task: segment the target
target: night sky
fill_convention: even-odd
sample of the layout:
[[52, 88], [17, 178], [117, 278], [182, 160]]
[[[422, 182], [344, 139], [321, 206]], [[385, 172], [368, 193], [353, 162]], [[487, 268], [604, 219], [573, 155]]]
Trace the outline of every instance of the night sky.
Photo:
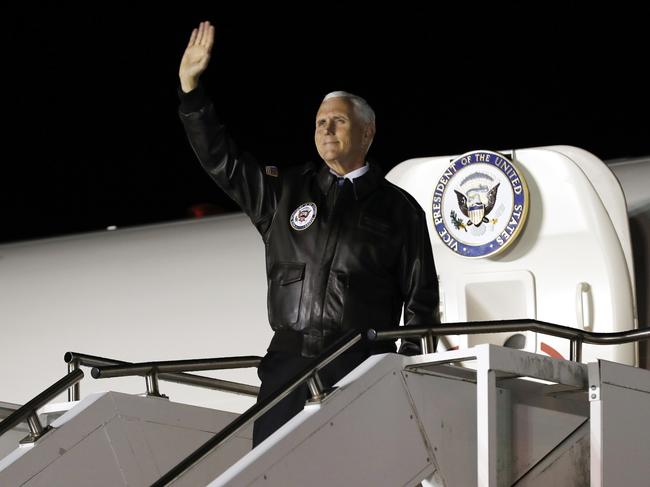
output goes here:
[[0, 242], [14, 241], [189, 218], [192, 206], [202, 204], [232, 212], [237, 209], [201, 169], [186, 140], [177, 114], [177, 67], [192, 28], [205, 18], [217, 25], [215, 48], [204, 82], [238, 145], [256, 155], [262, 163], [283, 167], [318, 158], [313, 143], [313, 118], [323, 94], [340, 88], [364, 96], [377, 112], [377, 133], [370, 156], [386, 170], [408, 158], [454, 154], [477, 149], [495, 150], [561, 144], [580, 146], [605, 160], [650, 155], [648, 28], [641, 23], [647, 16], [631, 11], [594, 10], [589, 4], [557, 3], [557, 10], [547, 10], [550, 1], [525, 10], [516, 3], [501, 4], [500, 10], [477, 10], [468, 3], [453, 8], [441, 3], [393, 3], [382, 9], [347, 10], [338, 2], [306, 4], [310, 8], [259, 7], [246, 3], [184, 2], [181, 7], [118, 7], [110, 3], [75, 8], [29, 4], [21, 10], [2, 13], [4, 106], [2, 174], [0, 181]]

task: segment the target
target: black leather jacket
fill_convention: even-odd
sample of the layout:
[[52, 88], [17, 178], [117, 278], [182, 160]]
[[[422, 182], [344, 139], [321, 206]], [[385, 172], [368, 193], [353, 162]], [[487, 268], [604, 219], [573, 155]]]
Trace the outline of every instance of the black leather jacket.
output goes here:
[[[351, 329], [382, 329], [399, 325], [403, 305], [405, 325], [430, 326], [437, 322], [438, 294], [437, 279], [424, 212], [408, 193], [387, 181], [377, 166], [371, 163], [368, 173], [340, 186], [325, 164], [311, 164], [280, 171], [264, 170], [251, 155], [239, 151], [217, 119], [213, 106], [199, 88], [181, 98], [180, 116], [191, 144], [201, 164], [212, 178], [248, 215], [265, 241], [269, 321], [275, 333], [269, 349], [301, 353], [306, 357], [316, 356], [330, 343]], [[395, 351], [394, 342], [373, 345], [373, 351]]]

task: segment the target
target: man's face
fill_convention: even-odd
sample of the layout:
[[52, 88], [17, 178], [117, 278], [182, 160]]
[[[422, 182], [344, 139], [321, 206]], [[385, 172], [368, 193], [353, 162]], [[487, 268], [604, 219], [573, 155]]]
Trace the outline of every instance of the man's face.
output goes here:
[[352, 103], [344, 97], [329, 98], [321, 104], [316, 117], [315, 138], [316, 147], [320, 156], [330, 167], [337, 163], [344, 169], [363, 164], [372, 133], [372, 128], [365, 124], [356, 116]]

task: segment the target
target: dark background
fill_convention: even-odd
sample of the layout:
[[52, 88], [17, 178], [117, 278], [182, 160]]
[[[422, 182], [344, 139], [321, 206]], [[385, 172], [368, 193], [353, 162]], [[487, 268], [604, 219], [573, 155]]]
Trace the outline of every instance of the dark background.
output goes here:
[[479, 10], [471, 4], [422, 3], [393, 2], [383, 7], [352, 8], [350, 3], [310, 3], [308, 7], [244, 3], [183, 3], [134, 7], [92, 2], [92, 6], [27, 5], [2, 13], [3, 111], [0, 192], [0, 242], [5, 242], [188, 218], [194, 205], [205, 204], [233, 212], [237, 207], [204, 175], [185, 139], [177, 114], [177, 67], [192, 28], [205, 18], [216, 24], [217, 34], [212, 60], [204, 80], [234, 138], [264, 163], [282, 167], [318, 157], [313, 145], [313, 117], [324, 93], [341, 89], [364, 95], [378, 114], [378, 132], [370, 155], [387, 170], [407, 158], [456, 154], [475, 149], [496, 150], [562, 144], [580, 146], [605, 160], [650, 155], [648, 56], [648, 31], [645, 14], [610, 5], [601, 8], [573, 3], [504, 3]]

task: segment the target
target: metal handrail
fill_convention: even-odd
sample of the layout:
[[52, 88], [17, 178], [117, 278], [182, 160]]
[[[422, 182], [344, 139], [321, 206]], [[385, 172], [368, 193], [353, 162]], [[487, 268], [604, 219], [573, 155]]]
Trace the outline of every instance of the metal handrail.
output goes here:
[[[80, 366], [94, 367], [104, 365], [115, 365], [129, 363], [116, 360], [69, 351], [64, 354], [64, 360], [67, 364], [69, 373], [79, 369]], [[71, 402], [80, 400], [80, 384], [78, 383], [68, 389], [68, 401]]]
[[27, 421], [31, 434], [22, 442], [34, 442], [50, 429], [49, 425], [43, 428], [37, 415], [37, 410], [49, 402], [55, 397], [73, 385], [79, 382], [84, 376], [83, 370], [75, 370], [65, 376], [42, 392], [11, 414], [0, 423], [0, 436], [10, 430], [23, 421]]
[[190, 371], [231, 369], [235, 368], [258, 367], [261, 358], [256, 356], [237, 357], [181, 360], [135, 363], [127, 365], [101, 366], [92, 369], [92, 378], [106, 378], [139, 375], [146, 375], [150, 373], [155, 369], [158, 373]]
[[279, 389], [268, 397], [252, 406], [179, 463], [154, 483], [150, 487], [162, 487], [175, 479], [206, 455], [265, 413], [299, 386], [306, 382], [312, 395], [312, 401], [321, 401], [329, 391], [325, 391], [319, 377], [318, 371], [363, 339], [363, 335], [357, 331], [351, 331], [332, 345], [322, 354], [310, 362], [306, 367], [289, 381], [285, 387]]
[[[494, 333], [498, 332], [531, 331], [569, 339], [571, 343], [571, 360], [580, 362], [582, 355], [582, 343], [602, 344], [610, 345], [650, 339], [650, 330], [634, 330], [610, 333], [595, 333], [537, 320], [524, 319], [497, 321], [482, 321], [442, 324], [432, 327], [400, 327], [379, 331], [371, 329], [366, 332], [366, 337], [369, 341], [388, 340], [417, 337], [421, 339], [422, 353], [428, 353], [436, 350], [434, 337], [440, 335]], [[320, 400], [324, 394], [318, 390], [321, 386], [317, 371], [363, 338], [361, 334], [352, 336], [352, 332], [343, 337], [292, 379], [286, 387], [280, 389], [263, 401], [259, 402], [250, 408], [156, 481], [150, 487], [161, 487], [175, 480], [194, 464], [250, 423], [258, 418], [304, 382], [308, 381], [314, 400]]]
[[422, 344], [422, 353], [428, 353], [435, 350], [429, 345], [433, 341], [426, 338], [443, 335], [495, 333], [501, 332], [530, 331], [563, 338], [569, 339], [571, 344], [570, 353], [570, 360], [580, 362], [582, 358], [582, 344], [586, 343], [602, 345], [611, 345], [627, 343], [650, 339], [650, 329], [642, 330], [635, 329], [618, 332], [604, 333], [587, 332], [583, 330], [532, 319], [515, 319], [513, 320], [461, 322], [441, 324], [433, 327], [419, 327], [415, 326], [399, 327], [379, 331], [372, 329], [368, 330], [367, 337], [369, 341], [390, 340], [405, 338], [420, 337]]
[[[253, 396], [257, 396], [259, 392], [259, 387], [241, 383], [186, 373], [174, 372], [170, 370], [156, 374], [155, 380], [147, 379], [147, 392], [151, 395], [159, 395], [157, 380], [161, 380], [211, 389], [224, 391]], [[84, 366], [96, 368], [111, 367], [125, 367], [141, 365], [118, 360], [73, 352], [67, 352], [64, 356], [64, 360], [68, 365], [69, 370]], [[68, 390], [69, 401], [79, 400], [79, 389], [77, 384], [74, 390]], [[251, 366], [258, 366], [261, 357], [247, 357], [251, 361]], [[174, 361], [178, 363], [185, 362], [189, 363], [198, 362], [204, 359], [192, 360]], [[186, 370], [210, 370], [209, 368], [185, 369]], [[252, 365], [252, 361], [257, 361], [256, 365]], [[216, 359], [226, 361], [231, 359]]]

